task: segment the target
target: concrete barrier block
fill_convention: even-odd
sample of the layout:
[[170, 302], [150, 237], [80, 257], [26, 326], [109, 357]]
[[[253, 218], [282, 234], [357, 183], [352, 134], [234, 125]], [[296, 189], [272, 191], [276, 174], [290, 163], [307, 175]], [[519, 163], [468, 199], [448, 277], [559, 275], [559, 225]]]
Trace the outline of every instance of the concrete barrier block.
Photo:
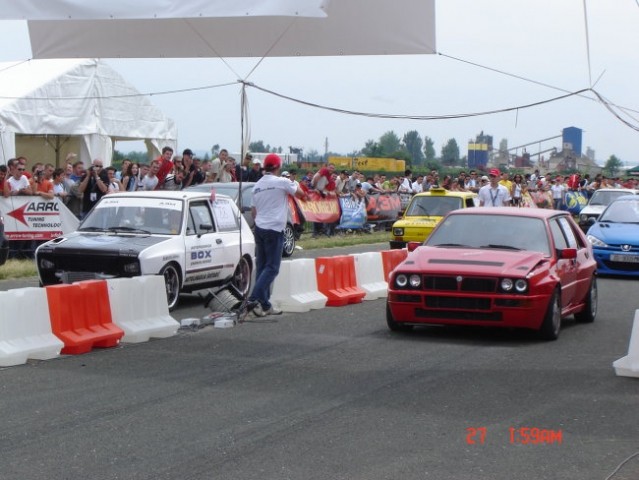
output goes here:
[[387, 296], [388, 286], [384, 276], [384, 271], [382, 261], [382, 256], [380, 252], [366, 252], [364, 253], [352, 254], [355, 261], [355, 265], [357, 281], [357, 285], [367, 293], [363, 300], [372, 300], [382, 298]]
[[273, 285], [271, 301], [276, 307], [281, 309], [286, 312], [306, 312], [312, 309], [325, 308], [327, 301], [327, 297], [318, 290], [317, 281], [315, 273], [315, 261], [312, 259], [296, 259], [281, 262], [280, 271]]
[[175, 335], [180, 325], [169, 313], [164, 280], [163, 276], [155, 275], [129, 278], [119, 278], [107, 280], [113, 322], [121, 328], [124, 332], [123, 342], [132, 343], [138, 343], [147, 341], [151, 338], [165, 338]]
[[64, 345], [62, 341], [53, 334], [51, 326], [47, 301], [46, 291], [40, 288], [30, 287], [31, 288], [15, 289], [0, 293], [0, 366], [10, 366], [24, 364], [29, 359], [45, 360], [58, 357]]
[[629, 344], [628, 354], [612, 363], [617, 376], [622, 376], [635, 377], [639, 378], [639, 310], [636, 309]]

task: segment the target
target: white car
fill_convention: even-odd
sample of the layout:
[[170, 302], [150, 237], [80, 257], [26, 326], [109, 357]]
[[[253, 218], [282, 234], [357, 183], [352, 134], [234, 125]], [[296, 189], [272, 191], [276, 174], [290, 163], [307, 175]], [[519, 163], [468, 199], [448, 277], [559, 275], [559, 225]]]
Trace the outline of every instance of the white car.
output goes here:
[[632, 194], [636, 195], [639, 194], [639, 190], [623, 188], [604, 188], [594, 191], [588, 203], [579, 213], [579, 226], [586, 232], [597, 220], [605, 208], [616, 199], [622, 196]]
[[48, 285], [85, 280], [160, 274], [165, 276], [167, 299], [170, 310], [176, 306], [180, 293], [233, 284], [240, 294], [247, 294], [251, 286], [251, 276], [255, 263], [255, 244], [252, 232], [231, 198], [218, 194], [212, 202], [209, 194], [179, 191], [119, 193], [104, 196], [83, 221], [76, 232], [56, 238], [40, 246], [36, 252], [36, 261], [41, 284]]

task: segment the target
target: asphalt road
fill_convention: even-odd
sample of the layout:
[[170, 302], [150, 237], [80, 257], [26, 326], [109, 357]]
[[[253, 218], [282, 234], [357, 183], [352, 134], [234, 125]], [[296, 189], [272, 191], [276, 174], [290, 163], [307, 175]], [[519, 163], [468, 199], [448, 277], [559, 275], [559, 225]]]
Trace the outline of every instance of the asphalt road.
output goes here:
[[[621, 462], [639, 450], [639, 382], [635, 379], [616, 377], [610, 363], [626, 354], [634, 313], [638, 307], [636, 279], [600, 279], [599, 316], [593, 325], [581, 325], [568, 320], [558, 342], [541, 342], [527, 332], [432, 327], [396, 335], [386, 329], [382, 301], [250, 321], [228, 328], [183, 329], [173, 338], [8, 368], [0, 369], [0, 478], [7, 479], [400, 479], [508, 480], [515, 479], [606, 479]], [[207, 314], [197, 296], [186, 297], [174, 316], [179, 319]], [[519, 429], [511, 438], [510, 428], [526, 427], [547, 430], [546, 442], [525, 445]], [[613, 480], [639, 479], [639, 458], [633, 458], [613, 476]]]

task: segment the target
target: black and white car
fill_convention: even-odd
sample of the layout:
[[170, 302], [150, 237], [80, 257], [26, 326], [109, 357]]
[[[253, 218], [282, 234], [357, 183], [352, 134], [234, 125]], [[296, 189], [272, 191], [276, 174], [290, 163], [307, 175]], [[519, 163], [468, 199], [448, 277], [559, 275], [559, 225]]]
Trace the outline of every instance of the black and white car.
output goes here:
[[240, 214], [233, 200], [225, 195], [217, 195], [214, 201], [205, 193], [179, 191], [160, 191], [111, 194], [103, 197], [73, 233], [59, 237], [40, 246], [36, 252], [36, 261], [41, 284], [45, 286], [82, 280], [162, 274], [165, 278], [168, 304], [171, 310], [177, 305], [180, 291], [186, 293], [206, 288], [220, 287], [232, 283], [241, 294], [248, 293], [251, 286], [251, 276], [255, 263], [255, 243], [251, 229]]

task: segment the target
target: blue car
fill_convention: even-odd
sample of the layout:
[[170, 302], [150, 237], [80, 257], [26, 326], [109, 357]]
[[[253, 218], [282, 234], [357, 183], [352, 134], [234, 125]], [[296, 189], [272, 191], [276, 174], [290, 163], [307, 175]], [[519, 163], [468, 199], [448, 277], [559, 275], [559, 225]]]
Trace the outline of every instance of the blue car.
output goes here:
[[611, 203], [603, 212], [596, 223], [590, 227], [587, 233], [587, 238], [593, 247], [593, 251], [597, 264], [597, 274], [633, 276], [639, 276], [639, 196], [633, 195], [626, 195], [619, 198]]

